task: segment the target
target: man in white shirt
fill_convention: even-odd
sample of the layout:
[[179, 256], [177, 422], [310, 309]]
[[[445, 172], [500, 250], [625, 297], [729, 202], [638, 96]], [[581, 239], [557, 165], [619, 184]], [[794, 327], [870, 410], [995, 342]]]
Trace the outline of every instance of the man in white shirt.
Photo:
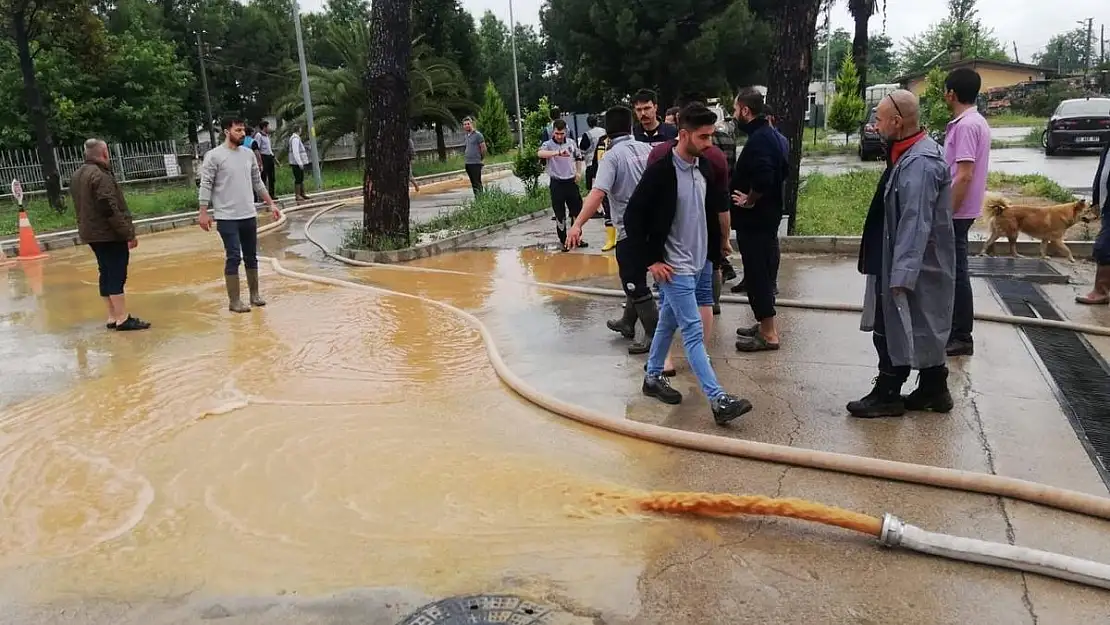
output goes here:
[[308, 152], [304, 144], [299, 135], [301, 128], [297, 127], [290, 137], [288, 146], [289, 162], [293, 173], [294, 181], [295, 196], [297, 200], [309, 200], [310, 198], [304, 193], [304, 174], [305, 170], [310, 164]]

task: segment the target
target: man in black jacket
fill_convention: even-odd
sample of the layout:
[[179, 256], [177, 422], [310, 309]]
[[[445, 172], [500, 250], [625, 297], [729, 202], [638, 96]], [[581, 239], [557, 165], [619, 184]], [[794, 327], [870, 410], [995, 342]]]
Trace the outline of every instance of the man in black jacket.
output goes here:
[[661, 158], [647, 167], [626, 208], [625, 223], [629, 252], [640, 266], [646, 266], [660, 288], [661, 312], [651, 347], [643, 389], [644, 394], [672, 405], [682, 402], [682, 394], [671, 387], [663, 375], [664, 363], [676, 330], [681, 332], [686, 355], [704, 393], [709, 400], [716, 423], [723, 426], [753, 409], [749, 401], [726, 394], [719, 384], [706, 352], [698, 306], [698, 291], [712, 297], [714, 262], [719, 260], [726, 245], [718, 215], [727, 208], [727, 197], [714, 187], [712, 166], [701, 155], [712, 143], [716, 115], [701, 104], [690, 104], [681, 111], [678, 140], [669, 158]]
[[780, 133], [764, 117], [764, 98], [754, 87], [740, 90], [734, 103], [735, 117], [748, 139], [735, 165], [731, 183], [733, 207], [731, 222], [736, 232], [739, 253], [742, 257], [750, 306], [758, 323], [754, 326], [737, 330], [736, 348], [743, 352], [779, 350], [779, 336], [776, 323], [775, 298], [779, 260], [778, 232], [783, 213], [783, 190], [788, 168], [787, 156], [784, 152]]

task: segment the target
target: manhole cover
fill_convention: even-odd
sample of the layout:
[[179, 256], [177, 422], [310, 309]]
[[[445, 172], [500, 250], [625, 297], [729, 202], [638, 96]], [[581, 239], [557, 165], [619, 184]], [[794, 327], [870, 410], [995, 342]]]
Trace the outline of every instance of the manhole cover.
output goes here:
[[[975, 257], [968, 258], [969, 266], [969, 274], [974, 277], [1010, 279], [1036, 283], [1054, 283], [1065, 284], [1069, 282], [1069, 278], [1055, 269], [1049, 262], [1039, 258], [983, 257]], [[1005, 245], [1004, 241], [995, 245]]]
[[402, 621], [399, 625], [494, 625], [498, 624], [521, 625], [548, 625], [558, 613], [552, 608], [510, 595], [474, 595], [450, 598], [425, 606]]

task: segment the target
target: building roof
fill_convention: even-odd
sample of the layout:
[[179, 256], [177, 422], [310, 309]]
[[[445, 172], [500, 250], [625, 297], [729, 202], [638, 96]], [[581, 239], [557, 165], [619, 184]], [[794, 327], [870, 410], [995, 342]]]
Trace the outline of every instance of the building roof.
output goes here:
[[[1018, 70], [1046, 74], [1056, 74], [1055, 70], [1051, 68], [1035, 65], [988, 59], [976, 58], [969, 58], [939, 66], [945, 72], [959, 68], [973, 66], [988, 66], [996, 68]], [[892, 81], [903, 84], [923, 77], [934, 68], [929, 68], [897, 77]]]

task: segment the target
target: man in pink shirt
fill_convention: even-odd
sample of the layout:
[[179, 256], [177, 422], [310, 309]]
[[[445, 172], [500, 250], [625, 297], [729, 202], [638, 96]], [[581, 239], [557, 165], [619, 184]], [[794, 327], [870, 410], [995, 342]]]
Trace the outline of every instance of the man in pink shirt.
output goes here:
[[945, 139], [945, 155], [953, 180], [952, 191], [953, 223], [955, 231], [956, 275], [954, 306], [951, 332], [947, 347], [948, 356], [971, 356], [975, 350], [972, 335], [974, 315], [973, 297], [968, 268], [968, 235], [973, 224], [980, 215], [987, 187], [991, 141], [991, 130], [986, 120], [977, 110], [977, 100], [982, 84], [980, 75], [970, 68], [960, 68], [949, 73], [945, 82], [945, 100], [954, 117], [947, 125]]

